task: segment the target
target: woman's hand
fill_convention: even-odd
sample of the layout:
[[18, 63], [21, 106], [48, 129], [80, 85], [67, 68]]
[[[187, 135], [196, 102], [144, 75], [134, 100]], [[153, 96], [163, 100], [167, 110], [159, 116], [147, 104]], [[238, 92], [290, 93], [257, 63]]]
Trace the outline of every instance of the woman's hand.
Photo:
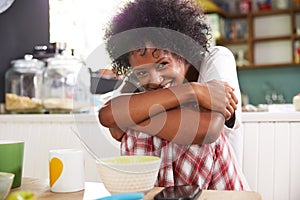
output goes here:
[[124, 131], [117, 127], [115, 127], [111, 128], [113, 127], [109, 128], [109, 132], [110, 131], [112, 137], [118, 141], [121, 142], [123, 135], [125, 134]]
[[226, 120], [230, 119], [237, 107], [238, 100], [234, 93], [234, 88], [233, 88], [226, 82], [213, 80], [208, 82], [204, 84], [200, 84], [194, 83], [192, 85], [196, 94], [197, 100], [200, 105], [205, 108], [216, 111], [220, 112], [224, 115]]

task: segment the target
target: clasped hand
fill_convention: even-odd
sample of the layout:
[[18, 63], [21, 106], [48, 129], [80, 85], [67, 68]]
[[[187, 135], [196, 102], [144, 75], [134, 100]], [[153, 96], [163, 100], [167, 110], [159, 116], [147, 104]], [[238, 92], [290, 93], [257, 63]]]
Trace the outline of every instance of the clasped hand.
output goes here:
[[[203, 107], [207, 109], [219, 112], [223, 114], [226, 120], [230, 119], [230, 118], [234, 113], [237, 108], [238, 100], [235, 94], [234, 93], [234, 88], [230, 86], [227, 82], [213, 80], [206, 83], [200, 83], [202, 84], [194, 83], [196, 85], [196, 89], [193, 84], [194, 91], [195, 91], [198, 103]], [[202, 88], [199, 90], [198, 86]]]

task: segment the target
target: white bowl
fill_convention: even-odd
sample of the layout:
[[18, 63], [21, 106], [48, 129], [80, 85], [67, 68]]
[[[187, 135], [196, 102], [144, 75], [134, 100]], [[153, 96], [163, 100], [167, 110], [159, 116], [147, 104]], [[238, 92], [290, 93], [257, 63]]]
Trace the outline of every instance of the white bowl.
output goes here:
[[118, 156], [114, 157], [102, 159], [96, 162], [97, 167], [100, 177], [104, 184], [107, 190], [111, 193], [134, 192], [143, 192], [151, 190], [153, 188], [156, 181], [161, 161], [160, 157], [148, 156]]
[[0, 172], [0, 199], [5, 199], [10, 191], [14, 178], [15, 175], [12, 173]]

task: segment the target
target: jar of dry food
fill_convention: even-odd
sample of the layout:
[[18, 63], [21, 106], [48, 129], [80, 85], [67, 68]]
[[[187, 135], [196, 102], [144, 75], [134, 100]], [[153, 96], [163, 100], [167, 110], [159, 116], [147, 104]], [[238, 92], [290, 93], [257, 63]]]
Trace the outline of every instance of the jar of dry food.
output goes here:
[[44, 62], [36, 59], [33, 59], [32, 55], [25, 55], [24, 59], [20, 59], [11, 61], [11, 67], [6, 71], [5, 76], [5, 107], [8, 112], [15, 113], [41, 113], [44, 111], [42, 107], [42, 88], [43, 72], [45, 64]]
[[88, 112], [90, 107], [91, 96], [90, 87], [90, 74], [88, 70], [82, 61], [72, 56], [57, 55], [55, 57], [47, 59], [47, 66], [44, 72], [43, 81], [43, 89], [44, 92], [43, 97], [43, 105], [46, 110], [50, 113], [75, 113]]

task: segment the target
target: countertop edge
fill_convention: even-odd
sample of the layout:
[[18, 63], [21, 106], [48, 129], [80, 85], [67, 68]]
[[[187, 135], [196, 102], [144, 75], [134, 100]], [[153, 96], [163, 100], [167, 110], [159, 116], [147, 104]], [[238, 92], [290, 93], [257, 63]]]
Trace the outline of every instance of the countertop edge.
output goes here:
[[98, 122], [98, 117], [96, 113], [92, 113], [90, 114], [1, 114], [0, 117], [0, 121], [1, 123], [6, 122], [13, 122], [11, 121], [20, 122], [27, 122], [25, 123], [31, 122], [35, 123], [36, 122], [48, 122], [46, 123], [53, 122], [61, 122], [65, 123], [80, 122], [89, 122], [91, 123]]
[[243, 112], [242, 115], [242, 121], [243, 123], [248, 122], [300, 122], [300, 112]]
[[[33, 123], [40, 122], [48, 123], [55, 122], [71, 123], [78, 122], [99, 123], [97, 113], [92, 113], [88, 114], [0, 114], [0, 123], [10, 122], [14, 121], [15, 122], [22, 122], [26, 123], [31, 122]], [[242, 123], [255, 122], [300, 122], [300, 112], [242, 112]]]

